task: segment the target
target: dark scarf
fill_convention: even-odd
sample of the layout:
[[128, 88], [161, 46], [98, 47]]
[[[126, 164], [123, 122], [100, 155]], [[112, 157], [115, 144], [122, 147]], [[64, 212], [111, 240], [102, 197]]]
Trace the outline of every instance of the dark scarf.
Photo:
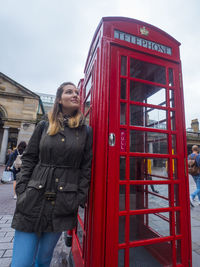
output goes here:
[[63, 121], [62, 122], [63, 126], [68, 126], [68, 123], [69, 119], [73, 117], [73, 115], [64, 115], [63, 117]]
[[[68, 126], [69, 119], [73, 117], [77, 114], [77, 112], [76, 110], [73, 114], [69, 115], [64, 115], [64, 117], [62, 113], [60, 113], [59, 118], [60, 123], [62, 128], [66, 127], [67, 126]], [[85, 120], [84, 116], [81, 114], [80, 120], [79, 122], [79, 126], [82, 126], [84, 124]]]

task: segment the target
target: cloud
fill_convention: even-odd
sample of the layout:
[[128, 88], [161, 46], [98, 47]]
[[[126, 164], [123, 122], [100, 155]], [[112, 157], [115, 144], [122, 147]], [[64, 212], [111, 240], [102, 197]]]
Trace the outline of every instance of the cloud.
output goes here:
[[[95, 6], [92, 1], [79, 1], [75, 2], [61, 0], [57, 1], [47, 0], [25, 1], [8, 1], [0, 11], [0, 33], [4, 38], [0, 45], [0, 68], [2, 72], [26, 86], [31, 90], [41, 90], [52, 93], [57, 89], [56, 84], [66, 80], [71, 80], [78, 83], [79, 79], [83, 77], [83, 71], [90, 43], [101, 16], [97, 9], [108, 7], [105, 0]], [[81, 67], [82, 71], [79, 74]]]

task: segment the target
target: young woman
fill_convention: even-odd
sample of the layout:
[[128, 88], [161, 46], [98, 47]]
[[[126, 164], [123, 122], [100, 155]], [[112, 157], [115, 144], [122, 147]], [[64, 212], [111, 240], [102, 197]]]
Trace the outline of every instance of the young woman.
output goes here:
[[18, 177], [16, 187], [17, 199], [16, 208], [12, 223], [12, 227], [16, 229], [15, 233], [13, 250], [12, 267], [16, 267], [41, 266], [46, 267], [50, 265], [54, 249], [62, 231], [73, 229], [77, 223], [77, 213], [79, 205], [83, 207], [86, 201], [90, 182], [91, 172], [92, 148], [92, 132], [91, 128], [85, 125], [83, 116], [80, 111], [80, 104], [79, 91], [73, 83], [65, 82], [58, 88], [55, 101], [52, 112], [48, 113], [48, 122], [43, 121], [39, 122], [29, 142], [26, 150], [22, 158], [22, 167]]

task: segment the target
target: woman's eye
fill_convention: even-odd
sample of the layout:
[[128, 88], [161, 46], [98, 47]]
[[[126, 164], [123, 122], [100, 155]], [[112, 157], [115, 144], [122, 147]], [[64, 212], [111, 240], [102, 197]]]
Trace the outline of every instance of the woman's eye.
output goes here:
[[79, 91], [67, 90], [63, 93], [68, 94], [70, 95], [71, 94], [77, 94], [75, 95], [79, 96]]
[[70, 90], [65, 91], [66, 94], [72, 94], [72, 91]]

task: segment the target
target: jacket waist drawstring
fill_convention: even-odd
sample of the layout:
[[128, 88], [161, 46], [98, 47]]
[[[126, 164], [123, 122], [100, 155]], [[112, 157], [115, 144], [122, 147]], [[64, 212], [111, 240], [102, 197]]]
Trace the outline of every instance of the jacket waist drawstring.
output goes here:
[[61, 165], [57, 165], [42, 163], [40, 163], [40, 166], [45, 167], [53, 168], [57, 168], [72, 169], [79, 169], [79, 167], [77, 166]]

